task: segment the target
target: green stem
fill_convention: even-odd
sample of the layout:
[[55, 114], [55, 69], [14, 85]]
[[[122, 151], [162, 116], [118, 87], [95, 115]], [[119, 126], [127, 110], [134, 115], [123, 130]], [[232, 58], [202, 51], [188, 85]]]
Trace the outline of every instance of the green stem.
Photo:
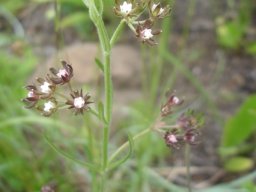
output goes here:
[[[90, 158], [90, 161], [93, 163], [95, 163], [95, 159], [94, 146], [94, 136], [93, 131], [91, 126], [89, 126], [87, 127], [88, 133], [88, 137], [90, 155], [89, 154]], [[98, 185], [97, 182], [97, 172], [93, 171], [95, 170], [90, 170], [92, 175], [92, 192], [97, 192]]]
[[120, 34], [126, 22], [125, 19], [122, 19], [115, 31], [112, 36], [110, 42], [111, 47], [113, 47], [113, 46]]
[[[172, 23], [171, 17], [169, 17], [165, 19], [162, 24], [163, 31], [161, 35], [159, 44], [158, 49], [159, 54], [156, 60], [153, 59], [151, 60], [155, 62], [153, 63], [152, 64], [154, 69], [152, 71], [151, 84], [151, 94], [150, 92], [151, 99], [151, 103], [154, 103], [156, 100], [159, 87], [163, 70], [164, 63], [164, 59], [161, 55], [162, 52], [164, 52], [164, 50], [168, 50], [168, 44], [170, 35], [171, 25], [171, 21]], [[152, 55], [156, 56], [154, 54], [150, 54]]]
[[[122, 145], [114, 152], [110, 158], [109, 162], [112, 162], [123, 150], [129, 146], [129, 142], [128, 141], [126, 142]], [[148, 128], [142, 131], [133, 137], [132, 140], [134, 141], [145, 135], [151, 131], [151, 127], [149, 128]]]
[[102, 51], [103, 55], [104, 73], [105, 98], [105, 108], [104, 106], [105, 118], [108, 124], [104, 127], [103, 134], [103, 138], [102, 155], [103, 153], [102, 162], [102, 168], [103, 172], [105, 171], [107, 167], [108, 157], [108, 149], [109, 131], [112, 115], [112, 81], [111, 76], [110, 59], [110, 55], [111, 49], [109, 36], [108, 35], [101, 15], [98, 11], [95, 5], [94, 1], [91, 0], [87, 2], [89, 6], [89, 12], [91, 20], [93, 21], [97, 29], [98, 34]]
[[190, 145], [188, 144], [186, 144], [185, 149], [185, 162], [186, 166], [187, 178], [187, 184], [188, 192], [192, 192], [191, 186], [191, 182], [190, 167]]

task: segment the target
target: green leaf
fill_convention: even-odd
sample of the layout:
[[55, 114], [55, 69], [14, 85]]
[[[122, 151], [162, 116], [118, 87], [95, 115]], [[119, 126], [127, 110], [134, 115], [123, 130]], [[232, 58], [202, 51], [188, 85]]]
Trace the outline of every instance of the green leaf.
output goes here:
[[247, 99], [242, 105], [236, 114], [228, 120], [227, 121], [224, 128], [224, 131], [222, 139], [222, 147], [230, 147], [240, 145], [254, 133], [256, 129], [256, 95], [254, 95], [247, 98]]
[[105, 123], [106, 123], [106, 120], [104, 114], [104, 106], [102, 102], [99, 102], [98, 107], [99, 118]]
[[220, 25], [217, 27], [217, 31], [218, 41], [222, 46], [233, 49], [237, 49], [239, 47], [242, 40], [242, 38], [245, 32], [245, 27], [241, 26], [241, 24], [240, 23], [236, 21], [231, 21], [233, 22], [228, 22]]
[[115, 168], [119, 166], [125, 162], [130, 158], [133, 153], [134, 144], [133, 142], [133, 138], [129, 133], [128, 135], [129, 147], [129, 151], [127, 155], [119, 160], [118, 160], [115, 162], [114, 162], [111, 164], [110, 165], [108, 168], [108, 170], [114, 169]]
[[226, 161], [224, 167], [227, 171], [234, 172], [238, 172], [247, 171], [251, 169], [253, 167], [254, 163], [252, 159], [244, 157], [235, 157], [233, 158], [232, 158]]
[[101, 61], [97, 58], [95, 58], [95, 62], [102, 72], [104, 72], [104, 66]]
[[44, 137], [46, 141], [54, 151], [55, 151], [66, 158], [76, 163], [91, 169], [92, 170], [98, 171], [97, 166], [93, 164], [83, 161], [78, 160], [73, 157], [72, 157], [59, 149], [52, 143], [46, 135], [44, 135]]

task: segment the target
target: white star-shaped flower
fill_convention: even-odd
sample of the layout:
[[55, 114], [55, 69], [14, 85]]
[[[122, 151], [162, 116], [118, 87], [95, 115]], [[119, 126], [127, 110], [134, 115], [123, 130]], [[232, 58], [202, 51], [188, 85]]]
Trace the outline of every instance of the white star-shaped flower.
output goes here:
[[46, 81], [45, 81], [43, 85], [40, 86], [41, 92], [46, 93], [47, 94], [51, 92], [50, 84], [51, 86], [51, 84]]
[[74, 99], [74, 103], [73, 103], [75, 107], [80, 109], [80, 108], [84, 107], [85, 103], [85, 101], [83, 97], [78, 97]]
[[148, 28], [144, 29], [145, 30], [141, 31], [142, 38], [146, 40], [152, 38], [153, 37], [152, 30], [150, 29], [146, 29]]
[[54, 103], [51, 101], [47, 101], [49, 102], [44, 103], [44, 111], [47, 112], [52, 112], [50, 111], [56, 107]]
[[120, 4], [120, 9], [121, 13], [126, 15], [130, 13], [132, 9], [132, 4], [131, 3], [127, 3], [125, 0], [121, 6]]

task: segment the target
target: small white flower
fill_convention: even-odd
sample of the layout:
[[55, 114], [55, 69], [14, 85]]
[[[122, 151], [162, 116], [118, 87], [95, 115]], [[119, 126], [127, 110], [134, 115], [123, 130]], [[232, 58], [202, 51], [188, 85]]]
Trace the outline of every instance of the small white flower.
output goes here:
[[170, 141], [172, 143], [177, 143], [178, 141], [175, 135], [171, 134], [170, 135], [169, 134], [167, 138], [169, 142]]
[[126, 15], [130, 13], [132, 9], [132, 4], [131, 3], [127, 3], [125, 0], [121, 6], [120, 4], [120, 9], [121, 13]]
[[75, 108], [79, 108], [79, 109], [84, 107], [85, 103], [85, 101], [83, 97], [78, 97], [74, 99], [74, 103], [73, 103], [75, 107]]
[[154, 11], [157, 6], [157, 4], [153, 4], [152, 7], [152, 11]]
[[44, 111], [47, 112], [52, 112], [50, 111], [56, 107], [55, 105], [56, 104], [51, 101], [47, 101], [49, 102], [44, 103]]
[[145, 30], [141, 31], [142, 38], [146, 40], [152, 38], [153, 37], [152, 30], [150, 29], [146, 29], [148, 28], [144, 29]]
[[66, 69], [60, 69], [58, 73], [56, 75], [61, 78], [63, 75], [64, 77], [68, 75], [68, 73]]
[[51, 92], [50, 84], [51, 86], [51, 84], [46, 81], [45, 81], [43, 85], [40, 86], [41, 91], [42, 93], [46, 93], [47, 94]]
[[[161, 7], [157, 15], [161, 15], [163, 13], [164, 9], [162, 8]], [[157, 5], [158, 4], [153, 4], [152, 7], [152, 11], [154, 11], [156, 9]]]
[[162, 8], [160, 8], [158, 15], [161, 15], [163, 13], [164, 9]]

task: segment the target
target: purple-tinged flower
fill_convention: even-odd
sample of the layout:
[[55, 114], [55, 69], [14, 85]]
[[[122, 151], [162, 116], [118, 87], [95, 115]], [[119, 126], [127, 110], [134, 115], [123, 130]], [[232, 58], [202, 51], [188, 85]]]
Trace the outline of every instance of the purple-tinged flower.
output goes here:
[[46, 100], [43, 104], [43, 105], [38, 106], [37, 108], [41, 113], [42, 111], [42, 115], [47, 117], [53, 114], [58, 109], [57, 102], [55, 98], [50, 98], [52, 99]]
[[168, 5], [163, 8], [164, 7], [161, 7], [160, 3], [156, 3], [156, 4], [152, 1], [150, 1], [148, 5], [149, 7], [149, 11], [152, 18], [154, 20], [155, 18], [160, 19], [161, 19], [169, 15], [170, 13], [170, 6]]
[[196, 116], [195, 118], [193, 115], [194, 114], [188, 114], [182, 113], [184, 114], [181, 114], [177, 121], [178, 128], [179, 127], [185, 129], [190, 129], [196, 127], [198, 123], [197, 122]]
[[175, 95], [171, 95], [168, 99], [166, 103], [167, 104], [164, 104], [161, 108], [161, 116], [163, 117], [168, 115], [172, 113], [172, 110], [174, 106], [177, 106], [182, 104], [183, 102], [183, 100], [182, 100], [176, 96]]
[[183, 139], [179, 134], [178, 136], [178, 130], [176, 129], [172, 129], [174, 130], [168, 131], [166, 132], [164, 136], [164, 138], [165, 142], [168, 147], [172, 147], [178, 149], [179, 149], [182, 143]]
[[153, 38], [156, 34], [157, 35], [161, 33], [161, 30], [159, 30], [153, 31], [152, 28], [153, 23], [149, 20], [146, 21], [142, 24], [138, 24], [137, 28], [136, 29], [136, 37], [140, 39], [143, 43], [146, 43], [150, 45], [155, 45], [157, 44]]
[[50, 70], [53, 75], [54, 76], [49, 76], [49, 79], [55, 84], [64, 84], [70, 81], [70, 80], [73, 76], [73, 70], [72, 66], [65, 61], [61, 61], [63, 68], [62, 68], [58, 70], [54, 68], [50, 68]]
[[194, 129], [193, 128], [188, 130], [187, 130], [184, 135], [183, 138], [183, 140], [187, 143], [191, 145], [196, 145], [200, 143], [199, 136], [202, 134], [198, 131], [200, 130]]
[[83, 95], [82, 88], [79, 93], [79, 91], [73, 91], [71, 94], [72, 100], [69, 100], [65, 103], [68, 105], [70, 105], [69, 109], [74, 109], [75, 111], [75, 115], [79, 114], [83, 114], [83, 112], [89, 110], [89, 106], [88, 105], [93, 102], [89, 101], [90, 97], [87, 93], [84, 97]]
[[33, 85], [29, 85], [25, 87], [28, 90], [27, 97], [22, 100], [26, 105], [26, 108], [33, 108], [35, 106], [39, 99], [39, 96], [37, 91], [37, 87]]
[[50, 98], [52, 94], [53, 94], [55, 90], [55, 86], [51, 81], [51, 80], [47, 78], [43, 79], [45, 78], [37, 78], [38, 84], [39, 82], [39, 87], [37, 92], [40, 97], [40, 99], [43, 99]]

